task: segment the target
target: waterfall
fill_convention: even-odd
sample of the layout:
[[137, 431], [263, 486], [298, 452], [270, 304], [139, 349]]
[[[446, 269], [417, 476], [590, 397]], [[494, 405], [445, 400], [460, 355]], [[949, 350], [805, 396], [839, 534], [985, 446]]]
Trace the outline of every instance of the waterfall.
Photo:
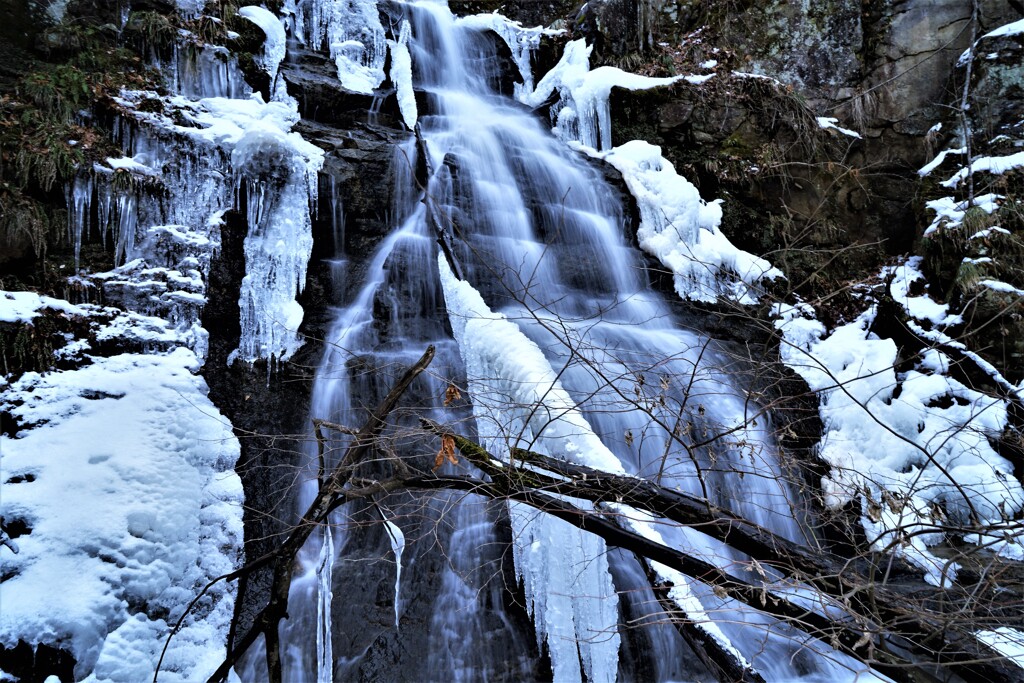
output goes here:
[[[424, 196], [412, 192], [415, 149], [411, 141], [398, 148], [394, 164], [394, 230], [379, 242], [364, 271], [349, 271], [354, 256], [341, 247], [331, 260], [340, 299], [314, 386], [311, 416], [357, 428], [400, 371], [434, 343], [438, 358], [409, 394], [410, 409], [387, 432], [402, 457], [424, 458], [432, 444], [415, 429], [412, 412], [458, 426], [501, 458], [518, 446], [606, 470], [650, 479], [732, 509], [789, 540], [805, 540], [770, 426], [734, 376], [742, 364], [731, 359], [726, 345], [684, 327], [663, 298], [652, 290], [617, 195], [594, 166], [563, 143], [521, 104], [499, 94], [500, 64], [489, 29], [497, 19], [457, 20], [443, 3], [422, 0], [404, 4], [392, 49], [392, 76], [404, 121], [418, 124], [432, 173]], [[574, 528], [528, 509], [465, 494], [388, 495], [386, 527], [379, 506], [352, 503], [339, 508], [316, 548], [302, 551], [286, 633], [286, 674], [296, 680], [329, 680], [322, 656], [333, 651], [333, 679], [461, 681], [524, 680], [551, 675], [536, 660], [546, 656], [556, 681], [710, 680], [676, 629], [663, 622], [642, 561]], [[674, 584], [670, 597], [706, 632], [770, 680], [829, 680], [862, 668], [772, 619], [718, 596], [706, 585], [654, 565], [659, 580]], [[692, 529], [671, 527], [626, 510], [622, 524], [740, 574], [748, 558]], [[450, 231], [464, 280], [456, 279], [435, 244], [431, 213]], [[315, 3], [309, 18], [314, 43], [347, 23]], [[469, 388], [467, 399], [446, 407], [443, 396], [450, 384]], [[344, 450], [349, 436], [330, 434], [327, 460]], [[332, 590], [325, 587], [326, 548], [334, 552]], [[314, 494], [314, 475], [297, 501], [302, 510]], [[525, 595], [525, 609], [508, 604], [517, 592], [516, 581]], [[333, 645], [319, 636], [325, 623], [332, 624]], [[527, 64], [522, 51], [513, 53], [516, 65]], [[335, 596], [325, 613], [323, 594]]]

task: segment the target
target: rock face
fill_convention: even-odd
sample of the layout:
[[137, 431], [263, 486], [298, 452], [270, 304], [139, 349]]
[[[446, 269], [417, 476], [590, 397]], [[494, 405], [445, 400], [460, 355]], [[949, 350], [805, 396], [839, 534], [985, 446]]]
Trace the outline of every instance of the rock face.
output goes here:
[[[775, 262], [797, 282], [825, 287], [877, 268], [884, 256], [909, 252], [930, 218], [924, 215], [921, 195], [928, 191], [915, 171], [934, 156], [938, 142], [950, 139], [933, 131], [943, 121], [947, 132], [959, 126], [949, 112], [960, 104], [956, 61], [970, 43], [972, 32], [970, 3], [917, 1], [865, 3], [837, 0], [823, 3], [747, 2], [712, 5], [694, 2], [634, 3], [614, 21], [597, 22], [605, 3], [589, 4], [576, 30], [596, 42], [597, 60], [616, 62], [640, 47], [655, 68], [671, 59], [679, 73], [701, 73], [710, 59], [717, 63], [713, 79], [699, 86], [677, 85], [671, 91], [613, 94], [612, 109], [617, 144], [638, 137], [661, 145], [666, 156], [698, 184], [704, 196], [726, 198], [724, 229], [733, 241], [756, 253], [773, 253]], [[991, 47], [1002, 57], [988, 60], [976, 71], [971, 111], [975, 129], [993, 132], [1015, 120], [1014, 98], [1021, 86], [1011, 60], [1015, 49], [1006, 38]], [[976, 36], [1016, 18], [1016, 12], [1004, 2], [980, 3]], [[860, 138], [819, 129], [816, 117], [833, 117]], [[637, 34], [644, 13], [657, 15], [651, 29], [653, 41], [644, 42]], [[734, 71], [765, 75], [775, 82], [732, 76]]]

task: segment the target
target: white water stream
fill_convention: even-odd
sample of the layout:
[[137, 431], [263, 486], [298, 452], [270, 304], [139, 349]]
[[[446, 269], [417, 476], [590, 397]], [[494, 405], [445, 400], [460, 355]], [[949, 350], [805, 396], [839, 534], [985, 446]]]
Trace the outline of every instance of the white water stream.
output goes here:
[[[500, 456], [517, 444], [584, 464], [649, 478], [721, 504], [792, 540], [803, 539], [792, 492], [785, 483], [769, 422], [739, 382], [726, 346], [683, 328], [661, 296], [650, 289], [643, 260], [624, 231], [623, 208], [602, 175], [556, 139], [533, 113], [496, 91], [500, 66], [493, 39], [467, 21], [460, 25], [442, 3], [423, 1], [404, 5], [408, 23], [391, 49], [408, 50], [421, 111], [404, 114], [408, 122], [417, 117], [434, 172], [426, 192], [453, 239], [466, 282], [457, 283], [437, 260], [438, 248], [420, 196], [396, 189], [396, 228], [377, 246], [358, 287], [344, 287], [314, 390], [311, 415], [357, 427], [397, 375], [432, 342], [439, 350], [429, 376], [411, 394], [417, 413], [458, 424]], [[385, 538], [380, 516], [348, 505], [339, 510], [327, 535], [316, 535], [299, 563], [308, 570], [294, 581], [286, 637], [288, 680], [356, 680], [367, 675], [429, 681], [522, 680], [534, 674], [530, 655], [505, 604], [499, 528], [511, 529], [515, 569], [536, 627], [537, 650], [547, 653], [556, 681], [701, 680], [708, 678], [674, 628], [657, 619], [662, 610], [636, 557], [606, 548], [603, 541], [516, 504], [507, 510], [472, 496], [438, 494], [389, 504], [402, 537], [402, 551]], [[849, 677], [848, 663], [771, 619], [717, 597], [704, 585], [682, 579], [683, 608], [769, 680], [829, 680]], [[741, 572], [745, 557], [691, 529], [656, 526], [666, 543]], [[357, 564], [394, 591], [386, 610], [365, 604], [365, 587], [351, 584]], [[395, 154], [395, 187], [412, 188], [412, 144]], [[468, 390], [473, 414], [441, 405], [449, 380]], [[416, 641], [402, 625], [423, 600], [430, 600], [429, 619]], [[412, 527], [423, 530], [424, 519], [438, 528], [429, 550], [444, 559], [433, 565]], [[398, 431], [395, 449], [423, 456], [424, 440]], [[353, 255], [337, 253], [333, 271], [349, 281]], [[379, 650], [397, 658], [388, 665], [366, 663]], [[347, 437], [335, 435], [330, 444], [335, 455], [345, 446]], [[297, 504], [303, 510], [314, 492], [311, 482]], [[366, 613], [385, 615], [369, 624], [354, 621]], [[408, 83], [396, 83], [399, 94], [412, 92]]]

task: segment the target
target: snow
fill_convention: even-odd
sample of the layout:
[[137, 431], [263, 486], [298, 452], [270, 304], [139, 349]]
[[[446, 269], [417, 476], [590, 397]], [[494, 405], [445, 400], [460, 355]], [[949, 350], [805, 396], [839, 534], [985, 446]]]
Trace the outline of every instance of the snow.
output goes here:
[[142, 154], [138, 157], [132, 158], [128, 157], [114, 158], [108, 158], [105, 160], [108, 166], [115, 170], [122, 170], [133, 171], [142, 175], [151, 176], [158, 176], [159, 172], [145, 163], [146, 159]]
[[[597, 437], [562, 386], [539, 347], [505, 316], [492, 312], [472, 286], [455, 278], [442, 254], [437, 258], [449, 317], [465, 365], [480, 442], [489, 452], [508, 458], [511, 447], [522, 446], [561, 459], [616, 473], [624, 472], [618, 460]], [[540, 514], [525, 504], [511, 502], [509, 508], [513, 531], [513, 548], [517, 575], [522, 583], [541, 647], [546, 641], [556, 681], [585, 680], [606, 683], [616, 680], [619, 643], [617, 598], [609, 571], [604, 541], [561, 520]], [[517, 442], [507, 443], [507, 434], [519, 435]]]
[[297, 9], [296, 24], [305, 28], [304, 37], [311, 47], [318, 48], [326, 44], [332, 58], [335, 62], [340, 82], [346, 89], [370, 95], [385, 79], [384, 67], [387, 53], [387, 42], [375, 0], [313, 0], [308, 3], [300, 4]]
[[849, 129], [838, 126], [838, 119], [833, 117], [817, 117], [817, 121], [820, 128], [825, 129], [832, 129], [837, 131], [844, 135], [859, 139], [862, 137], [859, 133]]
[[1024, 33], [1024, 18], [1015, 22], [1010, 23], [997, 28], [982, 36], [981, 40], [990, 38], [1012, 36], [1019, 35]]
[[[820, 396], [820, 413], [826, 429], [818, 453], [832, 468], [822, 483], [828, 505], [835, 507], [859, 497], [864, 529], [876, 549], [894, 549], [924, 571], [926, 580], [938, 586], [954, 577], [957, 566], [933, 557], [927, 548], [946, 539], [938, 524], [965, 524], [975, 517], [982, 526], [998, 526], [1024, 508], [1024, 491], [1014, 477], [1011, 463], [994, 451], [989, 441], [998, 437], [1007, 423], [1007, 402], [972, 390], [944, 373], [951, 360], [939, 350], [931, 348], [913, 368], [897, 374], [898, 349], [892, 340], [879, 338], [869, 331], [875, 315], [873, 307], [828, 334], [807, 306], [777, 306], [777, 327], [783, 332], [782, 360], [799, 373]], [[958, 322], [958, 316], [946, 316], [945, 307], [908, 294], [910, 284], [920, 278], [919, 259], [912, 259], [896, 270], [890, 294], [906, 305], [909, 314], [934, 324]], [[946, 337], [937, 331], [927, 332], [911, 320], [908, 324], [917, 334], [940, 341]]]
[[982, 157], [975, 159], [966, 167], [961, 169], [951, 177], [941, 183], [942, 187], [953, 188], [958, 186], [962, 180], [977, 172], [987, 172], [997, 175], [1001, 175], [1007, 172], [1024, 166], [1024, 152], [1019, 152], [1015, 154], [1001, 157]]
[[87, 315], [87, 310], [79, 306], [73, 305], [66, 301], [45, 296], [32, 292], [23, 291], [11, 292], [0, 290], [0, 322], [9, 323], [29, 323], [40, 314], [41, 309], [49, 309], [56, 310], [69, 315]]
[[1024, 291], [1009, 284], [1004, 282], [988, 279], [986, 279], [979, 282], [978, 286], [983, 287], [998, 292], [1011, 294], [1017, 296], [1024, 296]]
[[925, 177], [928, 175], [936, 168], [941, 165], [949, 154], [963, 154], [967, 152], [965, 146], [957, 149], [949, 149], [941, 151], [934, 159], [917, 171], [920, 177]]
[[945, 197], [926, 202], [926, 207], [934, 211], [936, 215], [929, 227], [924, 232], [925, 237], [933, 233], [941, 227], [949, 229], [959, 227], [962, 223], [969, 208], [977, 208], [991, 214], [998, 210], [1003, 196], [991, 193], [975, 197], [972, 205], [966, 200], [958, 200], [953, 197]]
[[694, 85], [699, 85], [704, 83], [714, 77], [714, 74], [706, 74], [704, 75], [689, 75], [683, 76], [683, 80]]
[[657, 258], [674, 273], [676, 290], [683, 298], [714, 302], [721, 296], [747, 304], [757, 301], [757, 282], [782, 276], [766, 261], [736, 248], [719, 229], [722, 213], [719, 202], [705, 202], [691, 183], [677, 174], [671, 163], [662, 157], [660, 147], [634, 140], [611, 150], [611, 122], [608, 99], [612, 86], [636, 90], [670, 85], [679, 79], [638, 76], [610, 67], [589, 70], [590, 49], [582, 39], [568, 43], [558, 64], [542, 78], [533, 92], [522, 93], [519, 99], [529, 106], [539, 106], [557, 91], [561, 99], [553, 109], [558, 134], [578, 150], [606, 160], [621, 172], [640, 209], [641, 217], [638, 238], [641, 248]]
[[[125, 354], [99, 359], [80, 369], [46, 374], [26, 373], [3, 394], [3, 407], [25, 428], [16, 439], [0, 435], [4, 483], [19, 474], [33, 473], [35, 479], [5, 484], [1, 513], [8, 520], [25, 519], [32, 531], [18, 538], [20, 555], [0, 552], [0, 571], [12, 577], [0, 585], [0, 642], [11, 647], [20, 639], [68, 647], [77, 659], [76, 678], [97, 681], [148, 681], [169, 628], [205, 582], [234, 568], [241, 545], [241, 484], [232, 470], [240, 449], [229, 425], [209, 401], [205, 382], [193, 374], [198, 368], [197, 357], [184, 347], [160, 355]], [[189, 681], [206, 677], [219, 663], [233, 609], [233, 588], [223, 584], [213, 588], [171, 643], [160, 680]]]
[[[576, 140], [586, 146], [600, 150], [611, 149], [611, 123], [608, 99], [612, 88], [617, 87], [632, 90], [641, 90], [670, 85], [680, 78], [656, 78], [631, 74], [613, 67], [604, 66], [591, 71], [589, 67], [589, 57], [592, 50], [582, 38], [568, 43], [559, 62], [540, 81], [532, 92], [524, 90], [518, 99], [530, 107], [540, 106], [557, 90], [561, 100], [552, 110], [556, 117], [558, 134], [566, 141]], [[572, 116], [562, 116], [562, 109], [571, 112]]]
[[[986, 644], [1000, 654], [1024, 669], [1024, 632], [1008, 627], [1000, 627], [995, 629], [975, 632], [975, 636], [982, 642]], [[1024, 20], [1018, 23], [1022, 25], [1019, 32], [1024, 32]]]
[[719, 201], [705, 202], [691, 183], [677, 174], [671, 163], [662, 157], [660, 147], [635, 139], [601, 156], [621, 173], [640, 210], [641, 222], [637, 235], [640, 246], [673, 272], [676, 292], [685, 299], [713, 302], [720, 296], [747, 304], [756, 302], [758, 281], [782, 277], [781, 273], [766, 261], [735, 247], [719, 229], [722, 213]]
[[918, 320], [927, 320], [934, 326], [956, 324], [963, 321], [959, 316], [950, 316], [948, 305], [937, 303], [927, 295], [911, 296], [910, 291], [916, 282], [924, 282], [925, 278], [921, 270], [923, 263], [923, 257], [915, 256], [908, 259], [900, 265], [883, 269], [882, 276], [892, 278], [890, 286], [890, 293], [895, 300], [901, 303], [910, 316]]
[[417, 115], [417, 105], [413, 88], [412, 61], [408, 45], [411, 32], [411, 26], [407, 20], [402, 20], [398, 41], [387, 41], [391, 52], [391, 62], [390, 77], [396, 88], [399, 107], [403, 120], [410, 131], [416, 127]]

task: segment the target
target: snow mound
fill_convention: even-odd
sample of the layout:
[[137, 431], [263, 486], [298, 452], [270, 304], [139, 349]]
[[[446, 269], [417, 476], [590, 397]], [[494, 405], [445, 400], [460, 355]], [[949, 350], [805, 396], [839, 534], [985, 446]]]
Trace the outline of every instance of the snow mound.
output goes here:
[[[0, 642], [9, 647], [21, 640], [67, 647], [77, 659], [76, 677], [97, 681], [137, 681], [151, 679], [163, 640], [188, 603], [210, 579], [234, 569], [242, 543], [241, 483], [232, 470], [240, 450], [228, 424], [208, 399], [205, 381], [194, 375], [199, 363], [192, 351], [180, 348], [164, 355], [121, 354], [72, 371], [24, 375], [4, 394], [2, 407], [25, 427], [17, 438], [2, 437], [4, 494], [0, 512], [7, 521], [23, 520], [31, 530], [16, 540], [21, 552], [15, 556], [0, 548], [0, 572], [11, 577], [0, 584]], [[209, 593], [172, 641], [160, 680], [191, 681], [206, 677], [219, 664], [233, 609], [233, 588], [222, 584]]]

